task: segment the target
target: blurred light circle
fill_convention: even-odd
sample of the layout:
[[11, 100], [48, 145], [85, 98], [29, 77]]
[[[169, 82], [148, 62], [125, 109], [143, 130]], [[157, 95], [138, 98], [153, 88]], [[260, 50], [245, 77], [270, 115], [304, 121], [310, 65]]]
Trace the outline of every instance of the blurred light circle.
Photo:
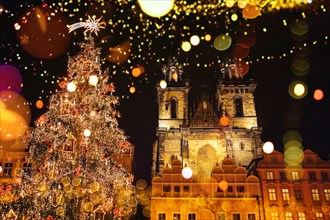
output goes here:
[[134, 77], [138, 77], [142, 74], [143, 74], [145, 70], [143, 66], [138, 66], [140, 67], [136, 67], [132, 69], [132, 76]]
[[300, 73], [305, 73], [306, 71], [308, 72], [310, 68], [310, 64], [308, 60], [304, 58], [302, 58], [294, 57], [294, 58], [291, 64], [293, 69], [298, 71]]
[[133, 94], [134, 93], [136, 92], [136, 88], [133, 86], [132, 85], [129, 89], [129, 92]]
[[238, 59], [242, 59], [246, 58], [249, 54], [249, 50], [250, 52], [249, 48], [245, 48], [241, 47], [237, 44], [236, 45], [232, 47], [231, 53], [233, 57]]
[[231, 19], [232, 21], [236, 21], [238, 18], [237, 13], [236, 15], [235, 13], [231, 15]]
[[223, 34], [218, 36], [217, 36], [214, 41], [214, 48], [218, 50], [223, 51], [227, 49], [231, 46], [232, 40], [230, 36], [225, 34]]
[[302, 141], [302, 137], [298, 131], [294, 130], [290, 130], [286, 132], [283, 136], [282, 140], [284, 145], [287, 145], [287, 143], [293, 140], [298, 141], [296, 142], [301, 143]]
[[22, 78], [20, 73], [18, 69], [15, 67], [11, 65], [5, 65], [0, 65], [0, 92], [5, 90], [12, 91], [16, 93], [20, 93], [22, 89]]
[[291, 97], [298, 99], [304, 98], [307, 94], [307, 87], [305, 83], [301, 81], [294, 81], [290, 83], [288, 90]]
[[228, 8], [230, 8], [234, 6], [237, 0], [225, 0], [225, 3]]
[[242, 9], [246, 6], [249, 1], [250, 0], [238, 0], [238, 2], [237, 3], [239, 8]]
[[191, 45], [196, 46], [200, 43], [200, 39], [199, 36], [195, 35], [193, 35], [192, 37], [191, 35], [190, 41]]
[[19, 23], [15, 23], [14, 26], [15, 30], [19, 30], [21, 27]]
[[309, 27], [309, 26], [305, 21], [301, 20], [297, 20], [293, 23], [292, 24], [290, 28], [291, 32], [296, 35], [300, 35], [299, 36], [307, 34]]
[[42, 108], [44, 104], [42, 100], [37, 100], [35, 105], [36, 105], [37, 108], [40, 109]]
[[219, 187], [222, 191], [226, 191], [228, 187], [228, 183], [224, 180], [223, 180], [219, 182]]
[[65, 53], [67, 49], [70, 42], [70, 39], [68, 31], [66, 18], [58, 11], [45, 7], [31, 7], [24, 12], [20, 17], [20, 24], [21, 28], [16, 31], [18, 41], [24, 50], [33, 56], [43, 59], [51, 59], [56, 58], [60, 56]]
[[85, 129], [84, 132], [83, 132], [85, 137], [89, 137], [91, 135], [91, 131], [89, 129]]
[[67, 85], [67, 89], [69, 92], [73, 92], [76, 91], [76, 84], [73, 82], [69, 82]]
[[98, 76], [94, 75], [91, 75], [89, 78], [89, 84], [93, 86], [96, 86], [98, 83], [98, 79], [99, 81]]
[[256, 42], [256, 36], [255, 38], [254, 34], [248, 34], [244, 35], [243, 34], [239, 35], [237, 42], [240, 47], [245, 48], [251, 48]]
[[318, 89], [317, 88], [314, 92], [314, 95], [313, 96], [315, 100], [319, 101], [323, 99], [324, 95], [322, 90]]
[[138, 179], [140, 180], [137, 180], [136, 184], [136, 188], [139, 190], [144, 190], [147, 186], [147, 181], [143, 179]]
[[208, 41], [212, 40], [211, 39], [211, 35], [210, 34], [206, 34], [205, 36], [205, 40]]
[[274, 146], [272, 142], [268, 141], [264, 143], [263, 146], [263, 151], [267, 154], [269, 154], [273, 152], [274, 150]]
[[229, 126], [230, 122], [230, 120], [228, 116], [224, 115], [223, 114], [220, 118], [219, 122], [220, 124], [220, 126], [225, 127]]
[[182, 50], [186, 52], [190, 51], [191, 47], [191, 46], [190, 42], [186, 41], [183, 41], [181, 46]]
[[244, 8], [243, 7], [242, 13], [245, 18], [252, 19], [256, 18], [260, 13], [260, 7], [256, 5], [247, 4]]
[[182, 176], [186, 179], [190, 179], [192, 177], [193, 173], [192, 169], [191, 168], [186, 166], [186, 168], [185, 166], [182, 170]]
[[152, 17], [161, 17], [169, 13], [172, 9], [174, 5], [174, 0], [138, 0], [138, 2], [143, 12]]
[[165, 80], [161, 80], [159, 84], [162, 89], [165, 89], [167, 86], [167, 82]]
[[302, 147], [297, 147], [293, 146], [285, 149], [284, 154], [284, 163], [285, 161], [286, 165], [293, 166], [300, 166], [303, 161], [304, 157], [304, 153]]

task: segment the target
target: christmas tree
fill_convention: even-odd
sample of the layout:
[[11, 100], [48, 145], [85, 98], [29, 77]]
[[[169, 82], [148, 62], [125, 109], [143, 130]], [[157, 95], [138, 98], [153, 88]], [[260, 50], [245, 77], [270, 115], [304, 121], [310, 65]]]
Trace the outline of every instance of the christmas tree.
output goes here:
[[[74, 57], [69, 57], [68, 64], [68, 75], [59, 84], [61, 90], [55, 93], [50, 99], [49, 110], [35, 122], [35, 127], [26, 137], [29, 151], [26, 160], [32, 163], [31, 171], [22, 172], [22, 181], [17, 189], [12, 191], [14, 201], [8, 204], [3, 204], [0, 208], [3, 217], [7, 218], [14, 216], [19, 219], [128, 219], [136, 213], [137, 199], [134, 186], [132, 185], [133, 175], [116, 162], [120, 156], [130, 151], [132, 146], [126, 139], [123, 131], [119, 129], [117, 119], [120, 115], [116, 108], [119, 103], [117, 97], [113, 95], [115, 88], [112, 83], [108, 82], [108, 71], [101, 71], [100, 54], [100, 49], [95, 47], [93, 39], [90, 34], [87, 42], [80, 44], [82, 51]], [[97, 20], [84, 22], [84, 26], [89, 28], [89, 32], [96, 32], [100, 27]]]

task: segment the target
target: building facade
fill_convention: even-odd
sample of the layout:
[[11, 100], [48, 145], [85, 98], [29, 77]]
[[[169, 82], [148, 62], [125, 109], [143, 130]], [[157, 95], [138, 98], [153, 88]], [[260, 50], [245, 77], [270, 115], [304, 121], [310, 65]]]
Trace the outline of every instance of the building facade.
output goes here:
[[270, 154], [265, 154], [263, 159], [256, 164], [254, 166], [260, 179], [261, 186], [264, 203], [265, 219], [274, 220], [307, 220], [311, 219], [322, 220], [330, 220], [330, 161], [325, 161], [319, 158], [316, 153], [315, 153], [310, 150], [304, 150], [302, 162], [299, 166], [287, 166], [285, 159], [285, 154], [275, 151]]

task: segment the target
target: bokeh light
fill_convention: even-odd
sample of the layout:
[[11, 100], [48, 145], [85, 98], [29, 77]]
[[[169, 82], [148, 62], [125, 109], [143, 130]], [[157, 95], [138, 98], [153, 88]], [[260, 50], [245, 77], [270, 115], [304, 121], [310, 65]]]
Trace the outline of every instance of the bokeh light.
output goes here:
[[138, 179], [140, 180], [137, 180], [136, 184], [136, 188], [139, 190], [144, 190], [147, 186], [147, 181], [143, 179]]
[[290, 29], [293, 34], [301, 36], [306, 34], [308, 32], [309, 28], [309, 26], [305, 21], [301, 20], [297, 20], [291, 25]]
[[219, 182], [219, 187], [222, 191], [226, 191], [228, 188], [228, 184], [226, 180], [223, 180]]
[[174, 5], [174, 0], [138, 0], [138, 2], [143, 12], [152, 17], [161, 17], [169, 13], [172, 9]]
[[191, 47], [191, 46], [190, 42], [186, 41], [183, 41], [181, 46], [182, 50], [186, 52], [190, 51]]
[[95, 86], [97, 85], [99, 80], [98, 78], [99, 77], [95, 75], [91, 75], [89, 78], [89, 81], [88, 81], [90, 85]]
[[242, 13], [244, 17], [249, 19], [253, 19], [259, 16], [260, 12], [260, 7], [258, 5], [254, 5], [248, 4], [243, 8]]
[[69, 92], [73, 92], [76, 91], [76, 84], [73, 82], [69, 82], [67, 85], [67, 89]]
[[44, 104], [42, 100], [37, 100], [35, 105], [36, 105], [37, 108], [40, 109], [44, 106]]
[[136, 67], [132, 69], [132, 76], [134, 77], [138, 77], [142, 74], [144, 73], [145, 69], [143, 66], [138, 66], [140, 67]]
[[200, 43], [200, 39], [199, 36], [195, 35], [193, 35], [192, 37], [191, 35], [190, 41], [191, 45], [196, 46]]
[[56, 58], [60, 56], [65, 53], [68, 47], [70, 41], [70, 37], [69, 37], [66, 18], [61, 13], [47, 7], [31, 7], [22, 14], [19, 19], [19, 23], [21, 27], [16, 33], [17, 35], [18, 41], [24, 50], [28, 53], [38, 58], [47, 59], [51, 59]]
[[91, 131], [89, 129], [85, 129], [84, 132], [83, 132], [85, 137], [89, 137], [91, 135]]
[[129, 92], [133, 94], [134, 93], [136, 92], [136, 88], [133, 86], [132, 85], [129, 89]]
[[165, 89], [167, 86], [167, 82], [165, 80], [161, 80], [159, 84], [162, 89]]
[[315, 100], [319, 101], [323, 99], [324, 95], [322, 90], [321, 89], [317, 89], [314, 91], [314, 95], [313, 96]]
[[122, 64], [127, 61], [131, 53], [131, 42], [130, 40], [126, 40], [116, 47], [110, 47], [108, 53], [107, 60], [114, 63], [119, 64], [117, 65]]
[[305, 83], [301, 81], [294, 81], [290, 83], [288, 89], [290, 96], [296, 99], [300, 99], [305, 97], [307, 95], [307, 91], [308, 91], [307, 87]]
[[6, 90], [12, 91], [16, 93], [20, 93], [22, 89], [22, 79], [21, 75], [19, 71], [15, 66], [9, 65], [0, 65], [0, 92]]
[[231, 45], [232, 41], [231, 37], [227, 34], [224, 34], [217, 36], [215, 39], [213, 44], [215, 49], [222, 51], [227, 50]]
[[206, 34], [205, 37], [205, 41], [210, 41], [212, 39], [210, 34]]
[[272, 142], [268, 141], [264, 143], [263, 146], [263, 151], [267, 154], [269, 154], [273, 152], [274, 150], [274, 146]]
[[192, 169], [189, 167], [187, 166], [183, 168], [182, 171], [182, 176], [186, 179], [190, 179], [192, 177], [193, 173]]

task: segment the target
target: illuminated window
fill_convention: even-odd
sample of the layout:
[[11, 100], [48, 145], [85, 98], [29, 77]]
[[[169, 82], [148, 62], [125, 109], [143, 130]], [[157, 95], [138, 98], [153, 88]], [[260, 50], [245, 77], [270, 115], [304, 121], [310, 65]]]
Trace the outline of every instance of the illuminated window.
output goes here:
[[312, 189], [312, 197], [313, 201], [319, 201], [320, 200], [319, 196], [319, 192], [318, 189]]
[[235, 97], [234, 101], [235, 107], [236, 112], [235, 117], [243, 117], [243, 107], [242, 98], [240, 97]]
[[289, 189], [282, 189], [282, 196], [284, 201], [288, 201], [290, 199], [289, 196], [290, 198], [289, 193]]
[[268, 171], [267, 173], [266, 171], [266, 176], [267, 180], [273, 180], [274, 179], [274, 175], [272, 171]]
[[311, 180], [315, 180], [316, 178], [315, 172], [309, 172], [309, 179]]
[[173, 98], [172, 98], [170, 103], [171, 107], [171, 118], [177, 118], [177, 100]]
[[25, 175], [29, 175], [30, 177], [31, 171], [32, 163], [23, 163], [23, 165], [22, 169]]
[[297, 201], [302, 201], [302, 193], [300, 189], [295, 189], [294, 191], [295, 197]]
[[174, 213], [173, 216], [173, 220], [180, 220], [181, 218], [181, 214], [177, 213]]
[[3, 169], [3, 174], [5, 178], [8, 178], [12, 177], [13, 163], [5, 163], [4, 170]]
[[194, 213], [189, 213], [188, 216], [188, 220], [196, 220], [196, 214]]
[[299, 180], [299, 173], [297, 171], [293, 171], [292, 174], [292, 180]]
[[293, 220], [292, 212], [286, 212], [285, 215], [285, 220]]
[[326, 201], [330, 201], [330, 189], [324, 189], [325, 199]]
[[323, 220], [323, 213], [315, 213], [316, 215], [316, 220]]
[[298, 220], [306, 220], [305, 213], [299, 212], [298, 213]]
[[270, 189], [268, 189], [269, 199], [269, 200], [273, 200], [272, 201], [276, 200], [276, 193], [274, 188]]
[[279, 214], [276, 212], [272, 212], [270, 213], [271, 217], [271, 220], [279, 220]]
[[233, 214], [233, 220], [241, 220], [241, 218], [239, 217], [241, 217], [239, 213], [237, 214]]
[[158, 220], [166, 220], [166, 214], [164, 213], [159, 213], [158, 216]]
[[322, 180], [328, 180], [328, 173], [326, 172], [321, 172], [321, 176]]
[[254, 214], [248, 214], [248, 220], [256, 220], [256, 215]]

